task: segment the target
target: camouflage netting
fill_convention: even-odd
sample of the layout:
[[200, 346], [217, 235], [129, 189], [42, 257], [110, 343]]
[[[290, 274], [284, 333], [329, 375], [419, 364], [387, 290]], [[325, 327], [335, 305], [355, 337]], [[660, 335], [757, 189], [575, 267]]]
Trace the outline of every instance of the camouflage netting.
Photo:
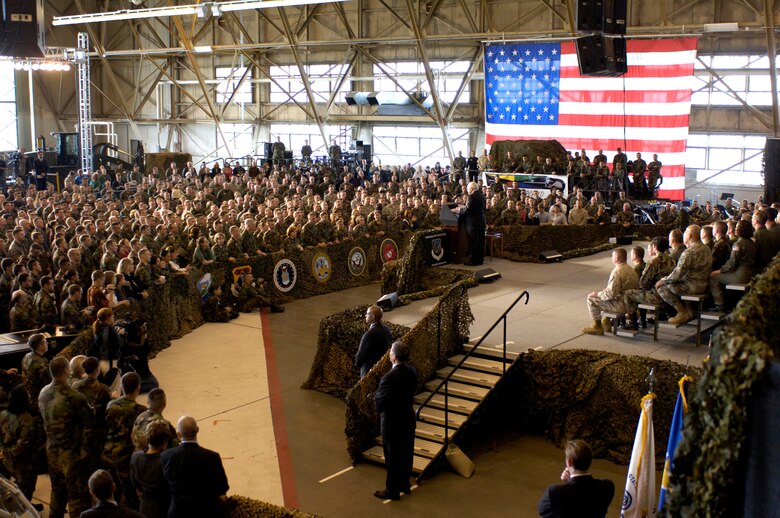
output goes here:
[[224, 508], [225, 516], [232, 518], [315, 518], [315, 515], [302, 512], [295, 509], [291, 509], [244, 497], [235, 495], [221, 498]]
[[678, 448], [671, 480], [671, 497], [664, 509], [666, 516], [683, 517], [729, 517], [742, 516], [742, 499], [744, 480], [740, 472], [746, 441], [751, 395], [762, 379], [768, 360], [780, 353], [780, 335], [777, 331], [780, 318], [780, 256], [778, 256], [764, 273], [754, 279], [749, 292], [743, 296], [724, 328], [714, 335], [710, 361], [705, 366], [698, 391], [692, 399], [689, 413], [686, 418], [683, 438]]
[[[474, 319], [468, 300], [467, 281], [461, 281], [451, 287], [440, 299], [434, 308], [407, 333], [401, 339], [411, 348], [411, 362], [418, 370], [419, 381], [418, 390], [433, 378], [438, 367], [444, 363], [448, 357], [460, 351], [463, 343], [468, 340], [470, 326]], [[381, 378], [390, 368], [390, 357], [386, 354], [369, 373], [356, 384], [347, 394], [346, 430], [348, 452], [354, 463], [360, 461], [362, 452], [370, 443], [378, 432], [378, 419], [375, 408], [374, 395]]]
[[[673, 411], [678, 392], [678, 381], [685, 373], [685, 366], [672, 362], [591, 350], [560, 350], [538, 351], [530, 350], [519, 359], [520, 374], [514, 377], [513, 389], [510, 393], [511, 403], [521, 415], [520, 419], [524, 428], [533, 433], [543, 435], [557, 445], [563, 446], [567, 440], [577, 438], [586, 440], [592, 447], [595, 456], [628, 465], [640, 410], [640, 401], [649, 389], [644, 381], [652, 367], [655, 375], [654, 427], [658, 468], [662, 468]], [[693, 388], [700, 369], [691, 369], [687, 373], [694, 378]]]
[[[327, 316], [320, 321], [317, 352], [308, 377], [301, 388], [320, 391], [332, 395], [341, 399], [345, 399], [347, 393], [359, 380], [359, 374], [354, 364], [354, 359], [362, 336], [368, 328], [365, 321], [366, 304]], [[402, 337], [411, 330], [407, 327], [386, 322], [392, 333], [393, 337]]]
[[537, 155], [541, 155], [544, 158], [549, 158], [557, 159], [564, 164], [566, 163], [567, 155], [566, 149], [556, 140], [519, 140], [515, 141], [497, 141], [492, 143], [490, 151], [491, 163], [491, 167], [497, 170], [503, 169], [507, 151], [511, 151], [514, 158], [518, 161], [523, 155], [527, 155], [531, 161], [535, 161]]
[[437, 230], [416, 232], [410, 240], [403, 255], [399, 260], [385, 264], [382, 273], [382, 293], [398, 292], [400, 305], [407, 304], [412, 301], [440, 295], [453, 284], [465, 279], [471, 286], [476, 285], [476, 279], [473, 271], [454, 268], [431, 267], [426, 264], [424, 258], [424, 238], [428, 235], [441, 233]]
[[[515, 225], [495, 228], [503, 237], [503, 251], [495, 250], [496, 255], [512, 261], [538, 262], [540, 253], [547, 250], [556, 250], [567, 258], [592, 254], [612, 247], [608, 242], [610, 237], [625, 235], [622, 228], [617, 225], [608, 225], [602, 226], [596, 225], [574, 226], [567, 225], [538, 227], [534, 226]], [[651, 239], [657, 236], [667, 236], [672, 227], [658, 224], [654, 225], [635, 225], [631, 235], [635, 239]]]

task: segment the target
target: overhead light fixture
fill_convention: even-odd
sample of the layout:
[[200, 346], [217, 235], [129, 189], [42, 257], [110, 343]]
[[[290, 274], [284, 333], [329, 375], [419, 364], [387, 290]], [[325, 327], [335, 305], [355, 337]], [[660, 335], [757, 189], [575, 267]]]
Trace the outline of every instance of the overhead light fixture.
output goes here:
[[103, 22], [177, 16], [197, 15], [200, 19], [206, 16], [206, 9], [210, 9], [213, 16], [217, 17], [226, 12], [319, 4], [323, 3], [344, 2], [349, 0], [269, 0], [265, 1], [249, 0], [235, 0], [226, 2], [215, 2], [198, 4], [139, 9], [129, 9], [100, 13], [95, 13], [67, 16], [55, 16], [52, 20], [52, 26], [60, 26]]
[[210, 45], [205, 45], [201, 46], [194, 46], [192, 50], [196, 53], [211, 53], [213, 49]]
[[739, 32], [739, 27], [738, 23], [734, 22], [730, 22], [728, 23], [712, 23], [704, 25], [704, 33], [727, 32]]
[[13, 62], [14, 69], [18, 71], [22, 70], [27, 71], [50, 71], [61, 72], [70, 70], [70, 65], [66, 62], [59, 60], [53, 60], [49, 58], [24, 58], [22, 59], [18, 59]]

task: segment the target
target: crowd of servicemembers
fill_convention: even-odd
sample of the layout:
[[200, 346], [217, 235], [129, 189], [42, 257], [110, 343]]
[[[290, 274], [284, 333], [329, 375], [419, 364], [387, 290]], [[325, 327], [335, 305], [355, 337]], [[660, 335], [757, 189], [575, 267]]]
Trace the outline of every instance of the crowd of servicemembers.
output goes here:
[[639, 324], [646, 326], [646, 314], [637, 310], [641, 303], [661, 307], [661, 314], [657, 318], [673, 315], [669, 320], [670, 324], [681, 325], [695, 317], [682, 299], [683, 295], [707, 295], [710, 302], [706, 309], [720, 313], [728, 310], [724, 289], [727, 285], [748, 284], [753, 276], [761, 272], [780, 251], [780, 204], [765, 205], [760, 200], [756, 203], [741, 202], [742, 210], [733, 209], [731, 201], [725, 212], [734, 214], [729, 220], [711, 220], [706, 209], [691, 212], [691, 216], [705, 224], [691, 224], [683, 231], [674, 228], [667, 237], [656, 237], [649, 244], [646, 251], [641, 247], [633, 247], [629, 252], [623, 248], [614, 249], [612, 257], [614, 266], [605, 289], [587, 295], [587, 305], [592, 321], [591, 325], [582, 329], [585, 334], [602, 334], [611, 330], [612, 321], [601, 313], [614, 313], [625, 317], [624, 329], [636, 331]]
[[[197, 446], [197, 425], [192, 417], [183, 416], [175, 428], [162, 416], [167, 404], [165, 392], [159, 387], [147, 392], [147, 407], [138, 402], [142, 387], [139, 375], [132, 371], [121, 375], [116, 393], [103, 382], [99, 358], [78, 356], [69, 361], [62, 357], [47, 360], [48, 343], [44, 334], [38, 333], [29, 338], [30, 351], [23, 360], [20, 370], [0, 371], [0, 457], [2, 474], [16, 482], [24, 495], [32, 501], [39, 474], [48, 473], [51, 483], [49, 517], [60, 518], [68, 511], [70, 516], [144, 516], [151, 518], [196, 516], [199, 510], [208, 509], [211, 516], [219, 516], [219, 499], [228, 489], [226, 476], [218, 455]], [[111, 510], [121, 505], [125, 509], [117, 514], [101, 514], [91, 510], [93, 496], [97, 501], [96, 509]], [[202, 462], [188, 462], [185, 468], [181, 464], [181, 456], [193, 456]], [[105, 487], [95, 484], [95, 476], [106, 478]]]

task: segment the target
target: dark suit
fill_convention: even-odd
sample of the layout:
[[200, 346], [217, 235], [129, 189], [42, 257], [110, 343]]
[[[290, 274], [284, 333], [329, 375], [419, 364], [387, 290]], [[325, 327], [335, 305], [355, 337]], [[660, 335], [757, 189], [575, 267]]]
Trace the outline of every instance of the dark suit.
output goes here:
[[42, 159], [36, 158], [33, 163], [36, 174], [36, 181], [38, 190], [46, 190], [47, 179], [47, 175], [49, 171], [49, 164], [45, 158]]
[[413, 407], [418, 378], [416, 368], [408, 363], [398, 363], [381, 380], [375, 394], [376, 407], [381, 419], [381, 430], [385, 458], [387, 467], [386, 490], [389, 496], [398, 496], [400, 492], [409, 493], [412, 469], [416, 421]]
[[477, 190], [473, 194], [469, 195], [466, 210], [462, 212], [460, 221], [465, 227], [469, 240], [469, 244], [470, 262], [476, 265], [482, 265], [484, 256], [486, 221], [486, 200], [481, 190]]
[[392, 343], [392, 335], [387, 325], [380, 323], [373, 323], [362, 337], [360, 343], [355, 359], [355, 365], [359, 368], [361, 378], [365, 376], [369, 371], [384, 355], [388, 350]]
[[591, 475], [582, 475], [571, 478], [567, 483], [549, 486], [546, 490], [538, 506], [539, 515], [543, 518], [604, 518], [614, 495], [615, 488], [613, 482], [609, 480], [594, 479]]
[[221, 515], [220, 496], [225, 494], [229, 488], [227, 478], [219, 454], [213, 451], [200, 447], [197, 443], [185, 442], [179, 446], [165, 450], [161, 455], [161, 462], [164, 475], [170, 486], [171, 492], [171, 502], [168, 514], [168, 518], [188, 518], [199, 516], [217, 517]]
[[144, 518], [144, 515], [138, 512], [125, 508], [121, 508], [112, 502], [98, 502], [96, 506], [81, 513], [79, 518]]

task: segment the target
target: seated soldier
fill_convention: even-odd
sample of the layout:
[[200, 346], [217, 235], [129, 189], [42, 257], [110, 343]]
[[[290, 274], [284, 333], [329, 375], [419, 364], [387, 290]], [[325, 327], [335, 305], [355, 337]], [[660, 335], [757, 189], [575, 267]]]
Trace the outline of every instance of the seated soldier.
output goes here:
[[616, 214], [616, 223], [620, 225], [622, 229], [625, 234], [630, 234], [633, 228], [635, 222], [635, 218], [630, 203], [623, 203], [623, 210]]
[[570, 225], [583, 225], [587, 224], [588, 220], [588, 211], [582, 207], [582, 204], [580, 200], [575, 200], [575, 207], [570, 210], [568, 216], [568, 221]]
[[679, 229], [675, 229], [670, 232], [668, 237], [670, 248], [670, 255], [676, 265], [685, 249], [685, 246], [683, 242], [683, 233]]
[[717, 221], [712, 224], [714, 237], [713, 238], [714, 242], [712, 247], [713, 259], [712, 270], [720, 270], [729, 258], [731, 253], [731, 244], [728, 238], [728, 225], [722, 221]]
[[283, 312], [284, 308], [271, 302], [266, 296], [262, 287], [262, 281], [256, 282], [251, 272], [243, 274], [242, 278], [242, 282], [237, 295], [238, 300], [237, 307], [240, 312], [250, 312], [257, 308], [268, 307], [274, 312]]
[[635, 271], [627, 263], [627, 251], [622, 248], [616, 248], [612, 254], [612, 263], [615, 265], [610, 275], [607, 286], [604, 290], [591, 292], [587, 298], [587, 306], [594, 323], [590, 326], [582, 329], [584, 334], [601, 335], [611, 330], [611, 324], [608, 318], [601, 319], [601, 311], [614, 312], [623, 315], [626, 311], [624, 305], [624, 295], [626, 291], [635, 289], [640, 285]]
[[209, 289], [209, 295], [203, 305], [202, 309], [203, 317], [206, 322], [225, 322], [238, 317], [239, 313], [233, 305], [224, 304], [221, 287], [213, 284]]
[[636, 246], [631, 249], [631, 258], [632, 266], [640, 279], [642, 274], [646, 265], [644, 259], [645, 251], [642, 247]]
[[736, 226], [737, 242], [732, 246], [730, 256], [726, 263], [719, 269], [711, 272], [709, 282], [714, 305], [713, 310], [721, 312], [725, 301], [723, 287], [728, 284], [748, 284], [756, 271], [756, 262], [758, 254], [757, 246], [752, 240], [753, 228], [748, 220], [740, 220]]
[[[639, 289], [627, 291], [624, 296], [624, 301], [626, 308], [627, 322], [624, 328], [628, 330], [637, 330], [637, 306], [641, 303], [657, 305], [662, 302], [655, 289], [655, 284], [662, 278], [669, 274], [674, 268], [675, 264], [668, 253], [668, 240], [663, 237], [655, 237], [647, 247], [651, 258], [640, 276]], [[646, 325], [643, 311], [642, 323]]]
[[686, 247], [675, 267], [671, 273], [656, 283], [656, 288], [660, 297], [677, 311], [677, 315], [669, 320], [669, 324], [678, 325], [688, 322], [693, 316], [679, 297], [687, 294], [692, 295], [701, 294], [707, 291], [712, 261], [712, 253], [707, 246], [700, 242], [700, 226], [691, 224], [686, 230], [683, 237], [683, 241]]

